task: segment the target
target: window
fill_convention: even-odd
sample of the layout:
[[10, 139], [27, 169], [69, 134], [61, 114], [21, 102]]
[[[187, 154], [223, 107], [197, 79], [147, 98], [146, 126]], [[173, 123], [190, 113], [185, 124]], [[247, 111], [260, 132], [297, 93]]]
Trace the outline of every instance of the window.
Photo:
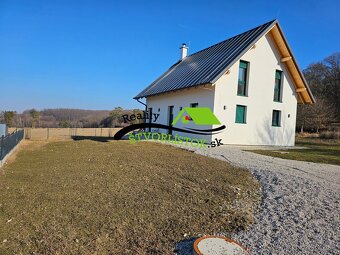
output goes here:
[[282, 100], [282, 71], [276, 70], [275, 77], [274, 95], [274, 101], [277, 102], [281, 102]]
[[[190, 106], [192, 108], [197, 108], [199, 104], [197, 103], [191, 103]], [[190, 121], [194, 120], [189, 116], [188, 118], [190, 118], [188, 120]]]
[[272, 119], [272, 126], [276, 127], [280, 127], [281, 125], [281, 111], [275, 110], [273, 110]]
[[247, 96], [247, 85], [248, 67], [249, 63], [241, 60], [240, 63], [239, 67], [239, 71], [238, 84], [237, 95], [242, 96]]
[[242, 105], [237, 105], [236, 108], [236, 118], [235, 122], [238, 123], [246, 123], [246, 111], [247, 107]]

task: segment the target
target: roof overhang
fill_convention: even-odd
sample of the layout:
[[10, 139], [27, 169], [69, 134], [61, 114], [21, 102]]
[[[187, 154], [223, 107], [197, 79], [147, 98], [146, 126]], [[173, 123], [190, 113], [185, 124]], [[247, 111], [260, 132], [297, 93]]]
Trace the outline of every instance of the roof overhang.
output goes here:
[[269, 30], [269, 34], [276, 46], [281, 58], [280, 60], [286, 67], [292, 79], [295, 86], [295, 90], [298, 96], [298, 103], [305, 104], [311, 104], [315, 103], [315, 99], [305, 79], [303, 74], [298, 66], [298, 65], [290, 48], [286, 39], [278, 22], [276, 22], [274, 26]]
[[188, 87], [176, 89], [169, 91], [160, 92], [160, 93], [151, 94], [147, 96], [143, 96], [141, 97], [137, 96], [133, 98], [133, 99], [137, 100], [146, 97], [144, 98], [150, 97], [162, 95], [167, 94], [172, 94], [181, 91], [186, 91], [192, 89], [207, 89], [211, 90], [212, 88], [215, 84], [209, 83], [204, 83], [195, 85], [197, 84]]

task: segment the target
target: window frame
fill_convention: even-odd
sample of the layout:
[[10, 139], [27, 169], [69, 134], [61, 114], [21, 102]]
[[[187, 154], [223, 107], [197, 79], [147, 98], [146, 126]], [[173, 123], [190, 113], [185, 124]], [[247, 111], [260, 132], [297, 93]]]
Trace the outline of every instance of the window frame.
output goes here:
[[[249, 97], [248, 96], [248, 92], [249, 74], [249, 64], [251, 64], [247, 61], [241, 60], [239, 62], [238, 76], [237, 91], [237, 96]], [[244, 69], [245, 76], [245, 80], [240, 80], [240, 70], [241, 68]], [[239, 93], [239, 90], [240, 82], [244, 82], [243, 86], [244, 86], [243, 92], [241, 93]], [[240, 65], [244, 64], [246, 65], [245, 68]]]
[[[281, 127], [281, 120], [282, 112], [279, 110], [273, 110], [272, 113], [272, 127]], [[277, 118], [278, 116], [277, 122], [274, 123], [274, 113], [278, 113]]]
[[[235, 123], [240, 124], [247, 124], [247, 106], [243, 105], [236, 105], [235, 118]], [[238, 117], [238, 109], [241, 109], [239, 108], [243, 108], [243, 118], [242, 122], [238, 120], [237, 115]]]
[[[275, 73], [274, 90], [273, 101], [275, 102], [282, 103], [283, 87], [283, 71], [281, 70], [276, 70]], [[278, 98], [277, 100], [275, 96], [276, 88], [276, 81], [279, 80]], [[280, 77], [278, 80], [277, 75], [278, 73], [280, 76]]]
[[[199, 105], [199, 103], [190, 103], [190, 108], [197, 108]], [[193, 121], [193, 120], [189, 115], [189, 121]]]

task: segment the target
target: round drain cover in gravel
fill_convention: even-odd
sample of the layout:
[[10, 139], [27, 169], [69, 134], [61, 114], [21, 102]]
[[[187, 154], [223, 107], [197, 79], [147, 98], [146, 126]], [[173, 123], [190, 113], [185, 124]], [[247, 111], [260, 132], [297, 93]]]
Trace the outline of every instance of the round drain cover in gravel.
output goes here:
[[225, 237], [219, 236], [206, 236], [200, 238], [195, 241], [194, 245], [194, 249], [197, 254], [198, 255], [249, 255], [245, 248], [244, 248], [239, 244], [235, 241]]

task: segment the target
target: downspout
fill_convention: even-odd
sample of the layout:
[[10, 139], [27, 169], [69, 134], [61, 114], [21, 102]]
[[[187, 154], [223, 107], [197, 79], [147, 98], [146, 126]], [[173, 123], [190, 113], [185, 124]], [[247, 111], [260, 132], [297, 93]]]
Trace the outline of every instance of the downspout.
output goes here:
[[[145, 115], [147, 113], [147, 104], [144, 103], [139, 100], [139, 98], [135, 98], [137, 102], [138, 102], [142, 104], [145, 106]], [[145, 120], [146, 121], [146, 120]], [[146, 122], [145, 123], [146, 123]]]
[[147, 105], [139, 100], [139, 98], [136, 98], [137, 102], [138, 102], [144, 105], [146, 110], [147, 110]]

